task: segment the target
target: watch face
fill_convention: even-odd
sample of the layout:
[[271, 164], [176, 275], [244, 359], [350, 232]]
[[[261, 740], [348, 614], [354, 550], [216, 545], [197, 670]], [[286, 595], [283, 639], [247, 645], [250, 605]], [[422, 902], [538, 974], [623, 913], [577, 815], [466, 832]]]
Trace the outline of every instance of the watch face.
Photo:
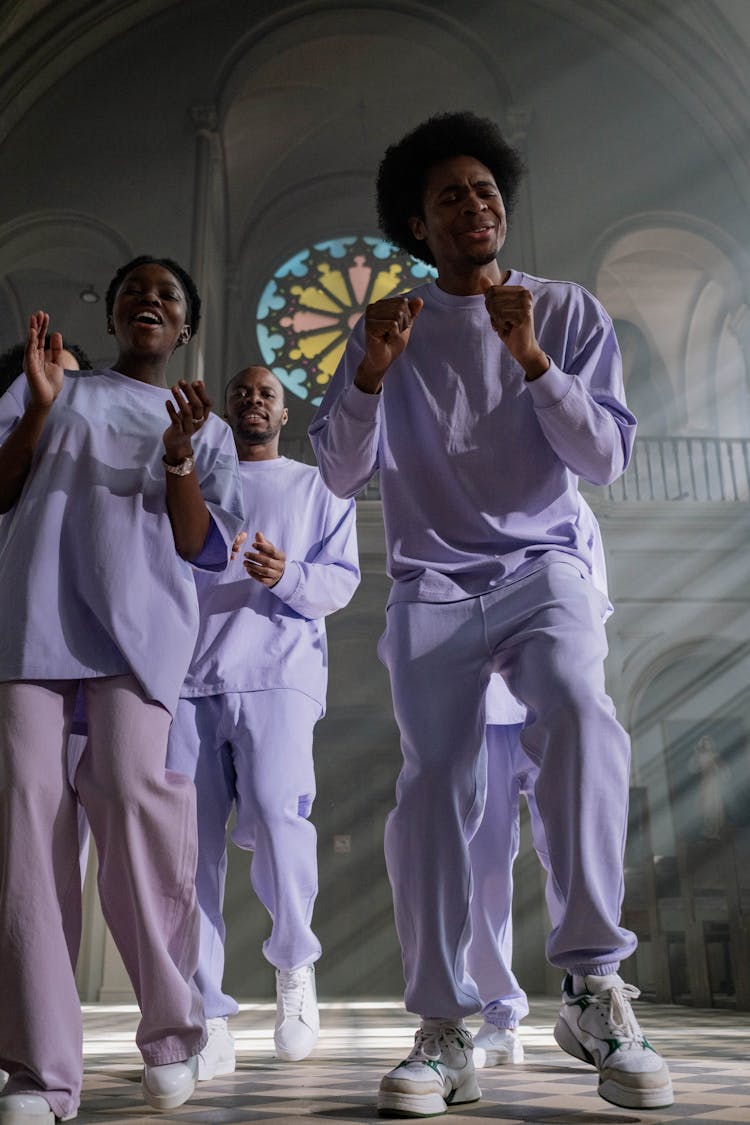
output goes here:
[[194, 458], [191, 456], [186, 458], [181, 462], [175, 465], [169, 464], [163, 457], [163, 461], [166, 471], [174, 475], [183, 476], [187, 475], [193, 470], [194, 464]]

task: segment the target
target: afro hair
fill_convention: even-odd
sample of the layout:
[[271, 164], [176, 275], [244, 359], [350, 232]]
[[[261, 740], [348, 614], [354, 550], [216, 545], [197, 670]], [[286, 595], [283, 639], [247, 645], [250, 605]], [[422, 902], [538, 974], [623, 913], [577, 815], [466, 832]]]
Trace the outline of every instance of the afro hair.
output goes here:
[[380, 228], [387, 239], [411, 255], [434, 265], [434, 259], [426, 242], [415, 238], [409, 227], [409, 218], [423, 216], [423, 196], [428, 172], [436, 163], [458, 156], [472, 156], [490, 170], [502, 196], [506, 214], [511, 212], [525, 168], [519, 154], [505, 142], [496, 124], [492, 121], [469, 112], [452, 112], [433, 116], [386, 150], [378, 171], [376, 193], [378, 219]]

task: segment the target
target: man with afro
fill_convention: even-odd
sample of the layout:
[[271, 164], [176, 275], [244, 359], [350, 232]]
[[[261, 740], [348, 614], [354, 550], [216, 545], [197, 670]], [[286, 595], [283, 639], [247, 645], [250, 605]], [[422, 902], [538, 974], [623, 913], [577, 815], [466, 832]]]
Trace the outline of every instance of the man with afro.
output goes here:
[[521, 745], [538, 770], [535, 794], [549, 849], [550, 877], [562, 908], [547, 941], [547, 958], [564, 972], [563, 1001], [554, 1036], [565, 1051], [597, 1067], [601, 1097], [630, 1109], [657, 1108], [673, 1102], [668, 1068], [643, 1037], [629, 1002], [638, 992], [619, 977], [618, 966], [637, 946], [635, 935], [620, 926], [631, 749], [605, 690], [603, 597], [592, 581], [592, 536], [585, 532], [577, 477], [605, 486], [624, 473], [637, 426], [624, 401], [620, 355], [610, 317], [594, 298], [577, 284], [544, 280], [498, 264], [523, 167], [492, 122], [464, 112], [432, 117], [387, 150], [378, 173], [377, 196], [381, 229], [398, 247], [437, 266], [437, 281], [372, 304], [356, 328], [310, 430], [322, 474], [334, 494], [351, 497], [379, 470], [392, 589], [379, 654], [388, 668], [403, 757], [395, 807], [386, 823], [385, 850], [406, 981], [405, 1006], [422, 1017], [411, 1055], [382, 1079], [378, 1104], [382, 1113], [425, 1117], [480, 1097], [465, 1020], [483, 1006], [466, 964], [472, 884], [469, 846], [484, 805], [481, 758], [487, 682], [496, 671], [527, 710]]

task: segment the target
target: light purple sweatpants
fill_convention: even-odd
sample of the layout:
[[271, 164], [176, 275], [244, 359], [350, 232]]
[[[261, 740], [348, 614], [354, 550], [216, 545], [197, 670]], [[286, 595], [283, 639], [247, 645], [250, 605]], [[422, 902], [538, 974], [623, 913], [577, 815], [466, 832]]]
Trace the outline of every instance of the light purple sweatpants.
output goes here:
[[395, 716], [401, 732], [403, 763], [396, 790], [397, 803], [386, 824], [385, 850], [406, 981], [405, 1006], [424, 1018], [459, 1019], [481, 1010], [482, 999], [465, 963], [470, 933], [471, 867], [468, 847], [483, 812], [485, 793], [477, 766], [485, 733], [484, 697], [491, 672], [500, 671], [514, 696], [528, 708], [521, 742], [539, 770], [535, 794], [548, 843], [553, 891], [565, 906], [547, 941], [549, 962], [577, 974], [613, 972], [636, 947], [635, 935], [619, 926], [623, 887], [623, 861], [629, 786], [629, 741], [605, 692], [603, 663], [606, 653], [602, 596], [571, 564], [554, 562], [488, 595], [451, 603], [392, 603], [379, 652], [390, 673]]
[[[85, 882], [90, 848], [90, 839], [91, 835], [87, 817], [79, 802], [77, 809], [78, 832], [79, 846], [79, 862], [82, 888]], [[86, 747], [87, 736], [80, 734], [71, 734], [68, 740], [68, 776], [71, 787], [76, 788], [75, 776], [77, 768]]]
[[314, 800], [315, 786], [312, 746], [313, 728], [320, 715], [320, 705], [301, 692], [284, 688], [180, 699], [169, 739], [168, 766], [194, 779], [197, 792], [199, 850], [196, 886], [201, 913], [200, 959], [196, 980], [202, 995], [207, 1018], [230, 1015], [239, 1010], [235, 1000], [223, 991], [225, 925], [222, 914], [227, 864], [227, 824], [234, 805], [237, 819], [231, 838], [240, 847], [253, 851], [250, 875], [252, 887], [272, 919], [272, 932], [262, 947], [265, 958], [278, 969], [293, 969], [315, 962], [322, 948], [310, 925], [318, 886], [315, 827], [307, 820]]
[[[486, 768], [486, 800], [481, 822], [469, 845], [473, 886], [471, 902], [471, 939], [467, 952], [467, 968], [479, 991], [484, 1019], [501, 1028], [515, 1028], [529, 1011], [526, 994], [512, 971], [513, 943], [512, 911], [513, 889], [513, 865], [519, 851], [520, 829], [519, 803], [522, 795], [527, 801], [534, 848], [545, 870], [549, 871], [547, 844], [535, 797], [536, 766], [524, 752], [520, 740], [522, 725], [489, 724], [486, 728], [486, 756], [482, 756], [482, 769]], [[548, 878], [546, 889], [547, 908], [554, 928], [559, 922], [565, 905], [556, 897], [554, 881]]]
[[[11, 1072], [4, 1094], [42, 1093], [58, 1118], [74, 1112], [79, 1103], [82, 1074], [82, 1022], [74, 975], [81, 925], [81, 889], [76, 795], [68, 781], [67, 743], [78, 681], [0, 683], [0, 1066]], [[191, 980], [197, 962], [199, 919], [193, 883], [197, 853], [194, 787], [186, 778], [164, 771], [170, 713], [145, 698], [134, 676], [84, 680], [89, 729], [88, 742], [75, 774], [78, 797], [88, 817], [99, 854], [99, 888], [103, 912], [126, 967], [143, 1014], [135, 1037], [145, 1062], [156, 1065], [182, 1060], [201, 1051], [206, 1035], [200, 995]]]

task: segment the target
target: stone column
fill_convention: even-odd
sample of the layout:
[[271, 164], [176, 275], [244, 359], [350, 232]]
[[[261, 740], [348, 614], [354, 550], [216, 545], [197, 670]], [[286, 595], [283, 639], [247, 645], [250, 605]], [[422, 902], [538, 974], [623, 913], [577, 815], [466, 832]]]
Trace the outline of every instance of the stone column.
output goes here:
[[191, 242], [191, 273], [204, 303], [200, 334], [186, 353], [186, 377], [190, 379], [206, 378], [210, 395], [215, 398], [223, 382], [223, 307], [224, 293], [222, 281], [226, 252], [226, 181], [224, 153], [216, 107], [212, 105], [196, 105], [189, 110], [196, 134], [195, 174]]

